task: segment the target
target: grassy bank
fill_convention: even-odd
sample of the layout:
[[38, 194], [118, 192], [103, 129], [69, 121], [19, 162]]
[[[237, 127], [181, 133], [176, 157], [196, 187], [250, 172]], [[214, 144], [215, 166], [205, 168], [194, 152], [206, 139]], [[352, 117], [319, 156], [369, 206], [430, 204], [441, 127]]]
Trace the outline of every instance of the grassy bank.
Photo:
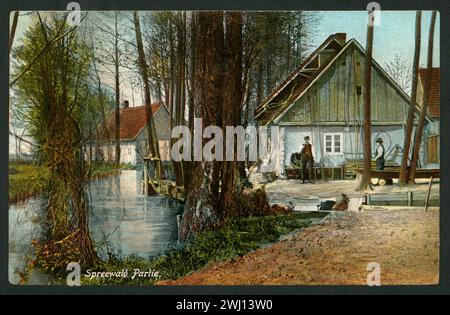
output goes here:
[[[42, 184], [44, 175], [44, 168], [36, 165], [31, 162], [9, 162], [9, 202], [12, 203], [24, 200], [42, 191]], [[91, 178], [94, 179], [117, 174], [122, 170], [129, 169], [134, 169], [134, 166], [126, 164], [116, 165], [104, 163], [93, 163], [91, 171]]]
[[36, 179], [38, 178], [42, 168], [31, 163], [21, 163], [13, 162], [9, 164], [9, 202], [16, 202], [25, 199], [39, 192], [41, 188], [40, 188], [38, 183]]
[[91, 173], [90, 175], [92, 179], [94, 179], [117, 174], [122, 170], [134, 170], [135, 166], [127, 164], [122, 164], [118, 165], [106, 163], [93, 163], [91, 167]]
[[[281, 236], [297, 229], [305, 227], [326, 215], [322, 213], [295, 213], [286, 215], [244, 218], [230, 222], [223, 227], [215, 230], [208, 230], [201, 233], [191, 242], [182, 247], [168, 250], [166, 255], [149, 260], [136, 257], [131, 257], [123, 259], [112, 258], [95, 269], [96, 272], [120, 272], [128, 269], [128, 277], [91, 278], [93, 279], [83, 278], [83, 285], [113, 284], [152, 284], [157, 280], [177, 279], [189, 273], [200, 269], [210, 263], [232, 259], [237, 256], [245, 254], [266, 244], [274, 242]], [[160, 277], [156, 279], [152, 277], [138, 277], [132, 279], [135, 269], [145, 272], [150, 270], [159, 273]]]

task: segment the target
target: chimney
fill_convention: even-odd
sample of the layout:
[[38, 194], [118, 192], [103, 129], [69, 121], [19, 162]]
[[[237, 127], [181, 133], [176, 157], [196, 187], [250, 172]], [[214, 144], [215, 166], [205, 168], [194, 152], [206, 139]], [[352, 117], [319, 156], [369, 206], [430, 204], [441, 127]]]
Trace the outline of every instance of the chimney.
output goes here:
[[125, 100], [123, 104], [123, 107], [124, 109], [129, 107], [129, 101], [127, 100]]
[[347, 43], [346, 42], [346, 33], [335, 33], [334, 35], [337, 40], [343, 44]]

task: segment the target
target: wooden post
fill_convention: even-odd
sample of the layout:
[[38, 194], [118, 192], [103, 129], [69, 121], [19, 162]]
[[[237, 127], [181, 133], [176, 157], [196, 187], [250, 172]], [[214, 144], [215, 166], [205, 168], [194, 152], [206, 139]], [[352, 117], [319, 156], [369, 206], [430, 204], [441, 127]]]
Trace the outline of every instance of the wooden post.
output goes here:
[[434, 177], [430, 177], [430, 180], [427, 193], [425, 203], [425, 213], [426, 211], [427, 213], [429, 200], [431, 189], [433, 178]]
[[18, 22], [19, 15], [19, 11], [15, 11], [13, 16], [13, 20], [10, 32], [9, 45], [9, 53], [11, 53], [11, 51], [13, 44], [16, 31]]
[[149, 182], [148, 177], [148, 161], [146, 160], [144, 160], [144, 193], [147, 197], [149, 195], [149, 191], [148, 186]]
[[[367, 31], [366, 50], [364, 73], [364, 83], [363, 87], [364, 103], [364, 142], [363, 149], [364, 155], [363, 168], [363, 172], [358, 190], [362, 191], [365, 190], [372, 190], [371, 179], [371, 159], [372, 154], [371, 151], [371, 85], [372, 63], [373, 40], [374, 34], [374, 24], [368, 23]], [[370, 11], [369, 16], [370, 18]]]
[[417, 91], [418, 81], [418, 75], [420, 56], [421, 34], [421, 11], [417, 11], [416, 14], [415, 37], [415, 48], [413, 66], [413, 71], [411, 89], [411, 96], [406, 122], [404, 141], [403, 152], [400, 171], [399, 178], [399, 184], [404, 185], [409, 182], [408, 165], [407, 167], [411, 143], [411, 137], [413, 129], [414, 119], [414, 115], [416, 108]]

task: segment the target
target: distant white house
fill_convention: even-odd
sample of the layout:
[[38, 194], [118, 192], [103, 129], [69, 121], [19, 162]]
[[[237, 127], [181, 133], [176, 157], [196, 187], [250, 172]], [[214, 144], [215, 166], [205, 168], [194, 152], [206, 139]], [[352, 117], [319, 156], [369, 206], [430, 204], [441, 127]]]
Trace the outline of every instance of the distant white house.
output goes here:
[[[148, 122], [145, 105], [129, 107], [126, 101], [124, 106], [120, 111], [120, 145], [121, 149], [120, 160], [121, 163], [130, 164], [134, 165], [142, 162], [143, 157], [147, 156], [148, 148], [148, 139], [147, 134]], [[170, 160], [170, 146], [169, 113], [167, 108], [163, 103], [159, 102], [151, 105], [154, 120], [159, 143], [159, 149], [162, 161], [166, 161]], [[99, 148], [99, 152], [93, 153], [107, 161], [115, 161], [115, 145], [114, 141], [115, 119], [114, 111], [107, 117], [106, 130], [102, 130]]]

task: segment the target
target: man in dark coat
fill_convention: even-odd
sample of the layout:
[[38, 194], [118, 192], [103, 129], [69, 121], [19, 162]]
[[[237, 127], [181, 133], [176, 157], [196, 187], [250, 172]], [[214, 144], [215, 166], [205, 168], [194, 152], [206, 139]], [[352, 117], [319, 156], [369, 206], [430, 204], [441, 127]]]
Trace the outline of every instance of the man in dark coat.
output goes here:
[[311, 184], [312, 182], [313, 184], [312, 177], [312, 173], [314, 160], [312, 150], [312, 146], [309, 142], [310, 139], [308, 135], [304, 138], [305, 144], [304, 142], [303, 147], [300, 153], [301, 154], [302, 168], [302, 183], [305, 183], [306, 171], [308, 171], [308, 178]]
[[376, 143], [377, 144], [376, 149], [376, 154], [375, 158], [376, 164], [376, 169], [379, 170], [384, 170], [385, 160], [385, 149], [383, 145], [383, 141], [381, 138], [377, 138]]

